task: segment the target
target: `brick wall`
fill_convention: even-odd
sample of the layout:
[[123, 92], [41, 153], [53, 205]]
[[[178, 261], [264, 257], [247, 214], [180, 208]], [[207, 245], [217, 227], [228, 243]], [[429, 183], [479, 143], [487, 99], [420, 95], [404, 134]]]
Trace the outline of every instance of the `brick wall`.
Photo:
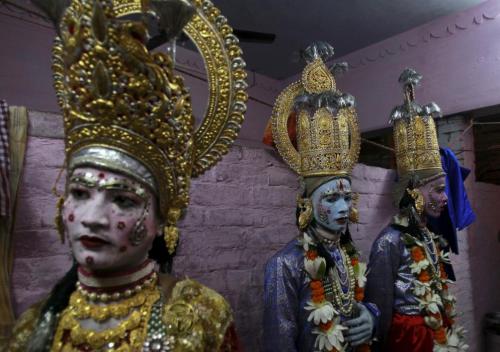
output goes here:
[[[229, 300], [234, 311], [237, 328], [247, 351], [259, 351], [262, 314], [263, 267], [268, 258], [297, 234], [295, 223], [295, 199], [297, 188], [297, 179], [273, 150], [260, 147], [239, 144], [214, 168], [192, 183], [191, 202], [186, 218], [181, 223], [181, 243], [174, 264], [174, 272], [180, 276], [186, 275], [196, 279], [220, 292]], [[67, 270], [70, 261], [67, 247], [60, 244], [52, 224], [56, 200], [50, 191], [64, 158], [59, 128], [55, 121], [60, 121], [58, 116], [31, 112], [30, 135], [26, 156], [25, 169], [20, 191], [15, 232], [15, 258], [13, 279], [16, 313], [22, 312], [31, 304], [45, 295], [60, 276]], [[391, 194], [394, 171], [357, 164], [353, 173], [353, 189], [360, 193], [359, 207], [360, 223], [351, 226], [352, 234], [365, 259], [368, 255], [372, 241], [378, 233], [389, 221], [393, 213]], [[461, 239], [460, 244], [463, 255], [455, 259], [455, 268], [460, 279], [456, 289], [460, 309], [465, 312], [463, 321], [473, 323], [469, 260], [467, 254], [467, 241]]]

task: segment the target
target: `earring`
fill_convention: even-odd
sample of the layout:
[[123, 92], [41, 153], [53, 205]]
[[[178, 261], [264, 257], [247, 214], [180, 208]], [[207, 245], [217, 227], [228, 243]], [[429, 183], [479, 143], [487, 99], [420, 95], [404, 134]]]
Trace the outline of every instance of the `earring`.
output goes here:
[[359, 213], [357, 207], [358, 202], [359, 198], [359, 194], [357, 193], [353, 193], [352, 196], [352, 206], [350, 207], [349, 214], [349, 221], [352, 223], [358, 223], [359, 221]]
[[407, 188], [406, 190], [410, 196], [411, 196], [414, 201], [414, 205], [418, 215], [420, 216], [423, 214], [424, 208], [424, 198], [422, 193], [417, 189], [413, 189], [411, 190]]
[[60, 239], [62, 245], [65, 243], [64, 224], [62, 212], [63, 212], [64, 200], [65, 202], [64, 197], [60, 196], [57, 201], [56, 206], [56, 214], [54, 219], [54, 223]]
[[298, 195], [297, 196], [297, 206], [299, 210], [298, 225], [300, 230], [305, 230], [309, 225], [312, 219], [312, 201], [308, 198], [303, 198]]
[[177, 222], [179, 219], [182, 211], [178, 208], [172, 208], [168, 210], [167, 221], [167, 226], [164, 227], [164, 237], [166, 244], [167, 249], [169, 254], [172, 255], [175, 253], [179, 238], [179, 232], [177, 226]]

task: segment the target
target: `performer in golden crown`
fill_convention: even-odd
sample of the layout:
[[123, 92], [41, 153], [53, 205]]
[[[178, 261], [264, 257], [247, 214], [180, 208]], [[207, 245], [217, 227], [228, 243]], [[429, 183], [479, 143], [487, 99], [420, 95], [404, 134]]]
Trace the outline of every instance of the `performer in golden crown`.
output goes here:
[[[325, 63], [333, 54], [333, 48], [326, 43], [318, 42], [307, 48], [304, 54], [307, 63], [300, 81], [292, 84], [283, 91], [276, 101], [271, 119], [273, 136], [277, 148], [286, 163], [300, 176], [301, 190], [297, 200], [297, 222], [300, 234], [274, 255], [265, 267], [264, 351], [354, 351], [368, 351], [379, 311], [374, 304], [362, 303], [365, 282], [366, 264], [360, 262], [358, 253], [349, 232], [349, 223], [357, 220], [356, 195], [352, 192], [350, 174], [359, 156], [360, 138], [353, 96], [337, 90], [334, 77]], [[297, 119], [297, 150], [289, 137], [288, 121], [293, 112]], [[346, 70], [346, 64], [336, 64], [333, 71]]]
[[[58, 27], [58, 33], [53, 51], [53, 64], [55, 88], [64, 119], [67, 182], [65, 191], [58, 204], [57, 224], [63, 241], [68, 240], [75, 264], [46, 298], [24, 313], [17, 322], [8, 351], [229, 351], [238, 349], [230, 306], [218, 293], [192, 280], [180, 280], [169, 274], [178, 239], [177, 222], [188, 207], [190, 181], [217, 163], [235, 139], [242, 123], [246, 100], [244, 63], [236, 39], [223, 16], [209, 1], [74, 0], [68, 5], [66, 1], [37, 1]], [[180, 76], [173, 73], [173, 58], [162, 52], [151, 53], [148, 49], [152, 35], [160, 34], [170, 40], [183, 29], [200, 50], [207, 66], [210, 94], [206, 115], [196, 130], [189, 96]]]
[[384, 229], [373, 244], [370, 257], [369, 270], [366, 293], [367, 299], [377, 304], [381, 311], [380, 325], [377, 333], [381, 351], [398, 351], [431, 352], [465, 351], [468, 347], [464, 342], [463, 331], [455, 322], [455, 299], [448, 290], [449, 280], [445, 267], [449, 262], [449, 253], [444, 250], [447, 246], [443, 238], [429, 229], [429, 220], [440, 216], [446, 209], [448, 199], [445, 190], [445, 175], [442, 165], [435, 124], [433, 118], [441, 117], [441, 111], [434, 102], [421, 107], [415, 101], [415, 88], [423, 76], [411, 69], [406, 69], [401, 75], [399, 80], [404, 89], [405, 103], [393, 110], [391, 118], [394, 128], [394, 138], [398, 176], [398, 181], [395, 191], [395, 200], [400, 209], [391, 224]]

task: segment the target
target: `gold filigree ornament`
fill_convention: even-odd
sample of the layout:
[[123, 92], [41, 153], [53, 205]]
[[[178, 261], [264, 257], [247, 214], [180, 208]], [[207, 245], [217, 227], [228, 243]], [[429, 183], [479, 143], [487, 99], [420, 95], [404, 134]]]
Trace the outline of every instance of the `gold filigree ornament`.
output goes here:
[[[150, 319], [152, 306], [160, 297], [159, 287], [153, 286], [138, 294], [138, 299], [132, 298], [119, 303], [115, 307], [108, 305], [88, 305], [80, 306], [85, 300], [76, 290], [71, 296], [69, 305], [63, 312], [60, 318], [54, 338], [52, 351], [79, 351], [83, 348], [87, 350], [98, 351], [111, 346], [113, 351], [140, 351], [147, 334], [148, 323]], [[105, 320], [105, 316], [113, 317], [119, 319], [116, 325], [98, 332], [82, 327], [80, 320], [90, 318], [98, 320]]]
[[418, 215], [420, 216], [423, 214], [424, 210], [424, 204], [425, 202], [423, 194], [417, 189], [411, 189], [407, 188], [406, 190], [410, 196], [411, 196], [414, 201], [415, 206], [415, 210], [416, 210]]
[[[301, 81], [293, 83], [286, 88], [276, 99], [271, 117], [273, 138], [278, 151], [286, 163], [299, 175], [303, 177], [318, 176], [348, 176], [358, 159], [360, 148], [360, 135], [356, 112], [353, 106], [340, 106], [335, 113], [327, 107], [321, 107], [312, 112], [308, 109], [297, 109], [295, 104], [297, 97], [309, 94], [312, 100], [322, 93], [331, 94], [335, 99], [343, 94], [336, 89], [334, 77], [319, 57], [306, 66]], [[288, 133], [288, 119], [296, 108], [297, 123], [297, 150], [293, 145]]]
[[298, 195], [297, 196], [297, 206], [299, 210], [298, 225], [300, 230], [305, 230], [309, 225], [313, 217], [313, 209], [312, 202], [310, 198], [303, 198]]
[[442, 116], [440, 108], [434, 102], [423, 106], [418, 105], [415, 101], [415, 89], [421, 80], [422, 76], [412, 69], [405, 69], [398, 80], [403, 86], [405, 100], [403, 105], [397, 106], [392, 110], [390, 121], [393, 125], [393, 129], [394, 141], [398, 174], [402, 177], [419, 171], [434, 172], [437, 174], [444, 174], [442, 167], [436, 128], [434, 118], [438, 118]]
[[[76, 153], [89, 147], [101, 147], [115, 150], [133, 157], [148, 168], [156, 182], [160, 211], [165, 220], [169, 218], [172, 210], [182, 210], [188, 206], [190, 179], [202, 174], [220, 160], [237, 137], [242, 122], [247, 100], [244, 63], [238, 41], [226, 19], [210, 1], [193, 0], [184, 4], [193, 8], [195, 14], [183, 29], [199, 50], [205, 62], [209, 88], [208, 107], [200, 125], [196, 130], [188, 89], [184, 87], [182, 77], [174, 74], [172, 58], [163, 52], [148, 52], [146, 45], [149, 34], [145, 21], [139, 20], [134, 21], [122, 16], [155, 14], [163, 2], [138, 0], [73, 0], [63, 15], [53, 51], [53, 75], [58, 101], [64, 115], [65, 149], [68, 161]], [[168, 223], [171, 234], [176, 223]]]

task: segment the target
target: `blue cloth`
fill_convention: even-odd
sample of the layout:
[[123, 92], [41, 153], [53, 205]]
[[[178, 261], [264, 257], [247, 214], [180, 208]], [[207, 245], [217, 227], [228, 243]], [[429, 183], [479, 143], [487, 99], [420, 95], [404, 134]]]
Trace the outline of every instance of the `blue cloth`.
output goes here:
[[471, 207], [469, 202], [464, 184], [465, 180], [470, 173], [469, 169], [462, 167], [452, 151], [448, 148], [441, 148], [440, 150], [443, 169], [446, 174], [446, 192], [448, 199], [448, 203], [447, 210], [437, 219], [429, 219], [429, 227], [436, 233], [440, 234], [448, 241], [450, 248], [454, 253], [458, 254], [458, 244], [456, 231], [463, 229], [475, 221], [476, 216]]

